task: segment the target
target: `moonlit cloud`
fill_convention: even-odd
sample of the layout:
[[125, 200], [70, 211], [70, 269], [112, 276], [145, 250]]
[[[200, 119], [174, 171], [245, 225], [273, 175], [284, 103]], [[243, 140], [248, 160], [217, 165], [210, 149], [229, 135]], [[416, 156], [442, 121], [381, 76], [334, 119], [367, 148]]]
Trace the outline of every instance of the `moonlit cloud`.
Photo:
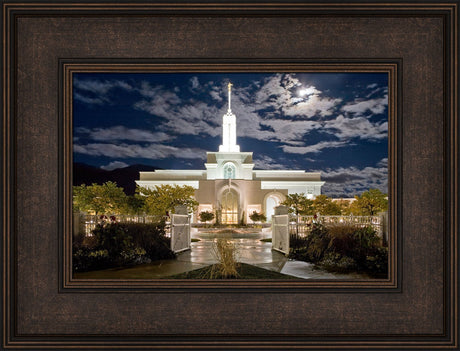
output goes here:
[[388, 134], [388, 121], [372, 123], [366, 117], [346, 118], [341, 114], [337, 118], [324, 122], [323, 132], [334, 135], [340, 139], [345, 140], [356, 138], [368, 140], [378, 140], [387, 138]]
[[289, 75], [276, 74], [265, 79], [263, 83], [255, 93], [254, 96], [255, 98], [254, 103], [258, 105], [263, 107], [274, 106], [282, 106], [289, 102], [291, 95], [289, 92], [289, 88], [300, 86], [300, 82], [295, 78]]
[[380, 190], [385, 193], [388, 193], [388, 172], [387, 163], [388, 159], [386, 158], [381, 160], [374, 166], [359, 168], [354, 166], [346, 167], [341, 167], [334, 169], [328, 169], [316, 170], [321, 172], [321, 178], [327, 182], [323, 187], [322, 192], [327, 195], [334, 197], [352, 197], [366, 191], [371, 188], [375, 188]]
[[292, 121], [288, 122], [285, 120], [275, 119], [277, 120], [269, 120], [261, 122], [261, 124], [271, 127], [273, 130], [273, 137], [284, 143], [290, 144], [297, 141], [302, 140], [305, 135], [314, 130], [321, 128], [321, 124], [317, 122], [313, 121]]
[[94, 98], [85, 96], [78, 93], [74, 93], [74, 97], [73, 95], [74, 100], [79, 101], [86, 104], [91, 105], [95, 104], [96, 105], [101, 105], [110, 101], [107, 98], [103, 97], [98, 97]]
[[362, 115], [367, 112], [374, 114], [382, 114], [385, 110], [388, 105], [388, 95], [386, 95], [382, 98], [370, 99], [366, 100], [358, 99], [350, 103], [349, 103], [342, 107], [342, 111], [353, 114], [358, 116]]
[[207, 151], [195, 148], [182, 148], [160, 144], [152, 144], [144, 146], [140, 145], [123, 144], [93, 143], [84, 145], [75, 144], [73, 149], [75, 153], [96, 156], [100, 156], [116, 158], [127, 158], [163, 159], [171, 157], [190, 159], [205, 159], [206, 152]]
[[223, 101], [223, 99], [220, 94], [220, 92], [215, 86], [214, 89], [209, 91], [209, 95], [215, 100], [221, 102], [219, 101]]
[[[119, 80], [109, 80], [101, 81], [93, 79], [87, 80], [73, 79], [73, 87], [77, 90], [74, 94], [74, 98], [79, 101], [84, 103], [91, 104], [99, 104], [110, 103], [111, 101], [108, 96], [109, 91], [115, 88], [119, 88], [128, 91], [132, 90], [134, 88], [126, 82]], [[90, 96], [84, 95], [85, 93], [89, 93], [94, 96]]]
[[113, 161], [106, 165], [99, 167], [102, 169], [109, 171], [120, 168], [124, 168], [130, 165], [126, 164], [128, 163], [117, 161]]
[[303, 116], [308, 118], [314, 116], [318, 114], [323, 117], [332, 115], [335, 107], [342, 101], [341, 99], [321, 98], [320, 95], [315, 94], [308, 96], [304, 101], [298, 101], [297, 103], [286, 106], [282, 111], [288, 116]]
[[190, 81], [192, 89], [198, 89], [200, 87], [200, 83], [199, 82], [198, 77], [194, 76], [195, 77], [192, 77]]
[[277, 111], [281, 111], [284, 116], [297, 116], [305, 118], [310, 118], [316, 115], [321, 116], [328, 116], [332, 114], [336, 105], [337, 105], [343, 100], [340, 98], [331, 98], [326, 96], [314, 86], [310, 86], [302, 87], [302, 83], [295, 77], [289, 74], [283, 75], [278, 74], [266, 79], [264, 83], [255, 94], [255, 104], [263, 108], [271, 108]]
[[75, 132], [82, 134], [87, 134], [87, 137], [93, 140], [98, 141], [115, 141], [126, 140], [135, 141], [156, 142], [160, 142], [173, 139], [170, 135], [162, 132], [151, 132], [146, 130], [134, 129], [127, 128], [123, 126], [113, 126], [115, 127], [103, 128], [96, 128], [92, 129], [82, 128], [77, 128]]
[[115, 86], [115, 82], [109, 82], [107, 81], [103, 82], [95, 80], [86, 80], [82, 81], [77, 79], [75, 79], [73, 83], [74, 87], [80, 90], [82, 90], [97, 94], [105, 94], [111, 89]]
[[383, 168], [387, 168], [388, 166], [388, 158], [384, 158], [380, 160], [377, 164], [377, 166]]
[[[169, 91], [161, 87], [152, 87], [144, 83], [142, 96], [151, 99], [143, 99], [134, 104], [134, 108], [147, 112], [152, 115], [163, 119], [158, 126], [158, 129], [171, 134], [186, 135], [197, 135], [201, 134], [215, 136], [220, 135], [220, 122], [219, 109], [214, 105], [210, 105], [201, 101], [184, 101], [174, 92]], [[192, 79], [192, 85], [194, 81], [198, 88], [197, 82]]]
[[266, 155], [262, 155], [257, 157], [253, 160], [255, 165], [255, 169], [268, 170], [272, 169], [277, 170], [281, 170], [286, 168], [286, 166], [280, 163], [271, 157]]
[[134, 88], [126, 82], [120, 80], [106, 81], [102, 82], [93, 80], [88, 80], [84, 81], [76, 80], [75, 85], [78, 89], [85, 90], [89, 91], [94, 93], [105, 94], [110, 90], [116, 88], [120, 88], [126, 90], [130, 90]]
[[323, 141], [316, 144], [302, 147], [296, 146], [282, 146], [283, 151], [287, 153], [299, 154], [318, 153], [322, 150], [325, 149], [334, 148], [338, 148], [342, 147], [346, 145], [350, 146], [349, 142], [343, 141]]

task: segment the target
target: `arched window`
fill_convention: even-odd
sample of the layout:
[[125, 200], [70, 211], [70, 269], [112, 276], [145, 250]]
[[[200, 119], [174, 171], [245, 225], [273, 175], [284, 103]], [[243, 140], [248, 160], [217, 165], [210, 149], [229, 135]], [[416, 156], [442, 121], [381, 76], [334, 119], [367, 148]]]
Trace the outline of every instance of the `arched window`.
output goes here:
[[276, 193], [273, 193], [266, 197], [265, 207], [265, 211], [268, 223], [269, 222], [271, 222], [272, 216], [273, 214], [274, 216], [274, 208], [280, 205], [282, 201], [282, 199], [280, 195]]
[[235, 179], [236, 171], [236, 170], [235, 166], [231, 163], [226, 163], [224, 167], [224, 179]]

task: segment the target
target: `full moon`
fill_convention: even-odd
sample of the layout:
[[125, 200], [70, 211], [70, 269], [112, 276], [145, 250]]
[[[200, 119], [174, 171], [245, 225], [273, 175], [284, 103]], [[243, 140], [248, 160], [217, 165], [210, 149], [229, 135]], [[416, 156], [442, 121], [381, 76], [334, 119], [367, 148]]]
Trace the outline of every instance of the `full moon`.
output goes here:
[[298, 95], [301, 97], [303, 97], [307, 95], [317, 94], [320, 92], [313, 86], [309, 86], [303, 89], [298, 90]]
[[298, 91], [298, 95], [302, 97], [308, 94], [308, 89], [303, 89]]

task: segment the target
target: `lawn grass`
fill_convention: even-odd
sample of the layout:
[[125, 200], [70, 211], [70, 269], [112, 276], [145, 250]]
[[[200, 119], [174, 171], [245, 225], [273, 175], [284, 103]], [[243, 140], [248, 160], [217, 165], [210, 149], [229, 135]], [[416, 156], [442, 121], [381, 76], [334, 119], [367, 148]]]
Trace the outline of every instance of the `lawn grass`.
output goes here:
[[[240, 262], [238, 269], [238, 278], [227, 278], [230, 279], [298, 279], [302, 279], [297, 277], [296, 277], [257, 267], [257, 266], [241, 263]], [[165, 278], [172, 279], [209, 279], [210, 273], [214, 265], [206, 267], [170, 276]], [[222, 279], [218, 277], [216, 277], [211, 279]]]

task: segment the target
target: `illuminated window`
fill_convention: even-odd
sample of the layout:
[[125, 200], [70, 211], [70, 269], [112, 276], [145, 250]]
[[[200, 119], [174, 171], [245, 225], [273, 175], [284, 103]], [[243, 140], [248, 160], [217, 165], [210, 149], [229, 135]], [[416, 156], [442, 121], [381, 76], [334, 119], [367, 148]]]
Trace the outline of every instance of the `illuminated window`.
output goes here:
[[235, 179], [236, 170], [234, 165], [231, 163], [227, 163], [224, 167], [224, 179]]
[[227, 224], [238, 224], [238, 196], [235, 191], [229, 189], [222, 194], [221, 204], [222, 206], [222, 223]]

